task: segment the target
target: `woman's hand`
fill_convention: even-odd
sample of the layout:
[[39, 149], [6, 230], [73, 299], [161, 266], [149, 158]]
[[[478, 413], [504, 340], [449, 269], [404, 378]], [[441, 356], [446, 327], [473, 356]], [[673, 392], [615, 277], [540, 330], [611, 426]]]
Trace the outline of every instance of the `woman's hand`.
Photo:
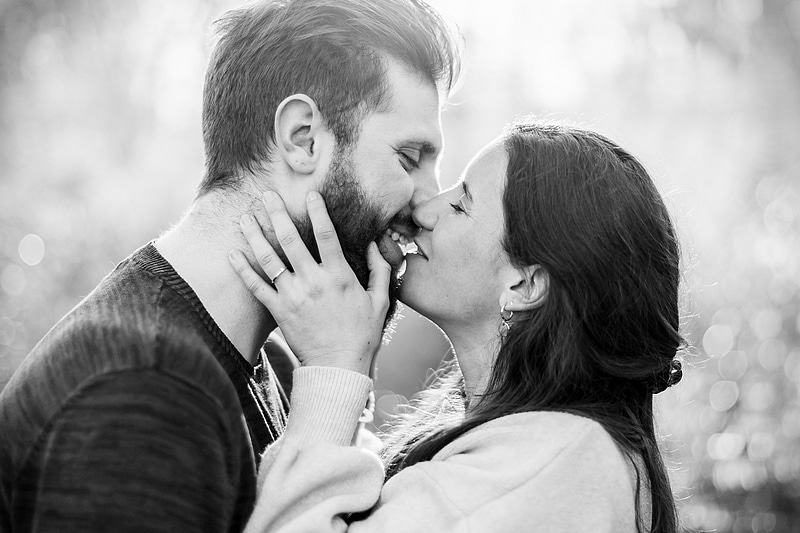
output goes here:
[[242, 216], [242, 230], [260, 266], [275, 284], [269, 284], [256, 273], [243, 254], [238, 250], [231, 252], [230, 259], [235, 270], [252, 294], [270, 311], [295, 354], [304, 366], [332, 366], [369, 374], [372, 361], [380, 345], [383, 324], [389, 303], [388, 288], [391, 272], [389, 264], [382, 258], [375, 243], [369, 245], [367, 258], [370, 274], [367, 291], [363, 289], [344, 257], [333, 225], [329, 217], [322, 197], [315, 191], [307, 195], [307, 206], [322, 263], [318, 264], [305, 246], [287, 212], [281, 197], [270, 191], [264, 195], [264, 203], [277, 238], [294, 271], [289, 271], [264, 236], [261, 228], [252, 215]]

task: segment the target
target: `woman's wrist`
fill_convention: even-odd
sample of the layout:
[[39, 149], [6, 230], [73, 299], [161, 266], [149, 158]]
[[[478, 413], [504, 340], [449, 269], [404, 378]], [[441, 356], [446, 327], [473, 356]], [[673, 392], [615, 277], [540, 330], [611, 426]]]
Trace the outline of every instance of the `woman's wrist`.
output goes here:
[[303, 445], [313, 442], [328, 442], [342, 446], [350, 445], [372, 388], [372, 380], [362, 373], [336, 367], [308, 366], [294, 370], [291, 409], [286, 432], [287, 436]]
[[301, 367], [315, 367], [336, 368], [359, 373], [369, 377], [373, 356], [355, 352], [336, 352], [334, 353], [329, 353], [316, 357], [308, 357], [301, 360]]

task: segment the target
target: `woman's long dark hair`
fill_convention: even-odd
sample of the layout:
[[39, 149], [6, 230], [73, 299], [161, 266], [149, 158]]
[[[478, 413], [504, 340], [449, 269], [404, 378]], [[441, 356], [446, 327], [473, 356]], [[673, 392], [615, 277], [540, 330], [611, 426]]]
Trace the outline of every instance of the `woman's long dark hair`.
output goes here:
[[[544, 304], [531, 312], [515, 315], [511, 328], [502, 343], [486, 391], [465, 417], [457, 382], [459, 372], [450, 372], [437, 387], [436, 405], [417, 404], [415, 413], [394, 428], [384, 454], [388, 477], [417, 462], [429, 460], [447, 444], [481, 423], [509, 414], [530, 411], [560, 411], [586, 417], [600, 423], [632, 461], [637, 473], [636, 501], [637, 531], [640, 527], [640, 490], [649, 487], [652, 504], [652, 532], [674, 533], [677, 529], [676, 507], [655, 435], [653, 416], [653, 394], [680, 380], [680, 365], [674, 358], [683, 341], [679, 331], [679, 249], [674, 229], [663, 201], [643, 166], [627, 152], [598, 133], [564, 126], [521, 122], [508, 127], [503, 144], [509, 158], [503, 202], [505, 217], [504, 248], [514, 266], [541, 265], [549, 275], [549, 290]], [[638, 467], [643, 463], [645, 478]]]

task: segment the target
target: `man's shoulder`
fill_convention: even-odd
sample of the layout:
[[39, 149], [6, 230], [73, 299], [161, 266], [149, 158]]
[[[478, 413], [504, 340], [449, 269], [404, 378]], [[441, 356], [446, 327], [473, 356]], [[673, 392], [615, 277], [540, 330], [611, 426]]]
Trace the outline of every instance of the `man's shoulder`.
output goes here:
[[169, 274], [164, 275], [150, 257], [157, 253], [150, 243], [126, 258], [96, 286], [94, 290], [56, 324], [34, 348], [28, 358], [43, 363], [73, 368], [73, 373], [90, 375], [100, 372], [124, 371], [130, 369], [157, 368], [177, 373], [202, 375], [205, 365], [217, 370], [210, 377], [225, 377], [205, 336], [196, 311], [169, 281]]
[[58, 326], [32, 351], [0, 394], [0, 442], [8, 454], [0, 463], [9, 462], [12, 469], [19, 467], [27, 452], [53, 424], [76, 398], [94, 396], [97, 390], [96, 384], [110, 381], [127, 385], [126, 391], [144, 402], [166, 383], [174, 382], [173, 393], [177, 402], [182, 391], [192, 390], [220, 408], [220, 415], [237, 424], [242, 415], [235, 389], [209, 348], [197, 334], [188, 330], [158, 328], [156, 322], [136, 328], [110, 320], [87, 316], [72, 316], [67, 322]]
[[155, 277], [132, 264], [135, 254], [121, 263], [97, 285], [95, 289], [55, 324], [33, 349], [19, 370], [32, 366], [39, 368], [56, 366], [69, 373], [89, 375], [135, 368], [149, 367], [155, 365], [161, 342], [174, 340], [164, 338], [163, 331], [168, 328], [162, 323], [166, 314], [160, 302], [164, 288], [162, 283]]
[[[23, 510], [13, 521], [25, 524], [26, 509], [54, 518], [48, 511], [65, 503], [75, 521], [87, 520], [97, 512], [115, 516], [126, 509], [121, 502], [139, 495], [152, 501], [189, 502], [199, 499], [215, 508], [232, 509], [241, 497], [252, 498], [250, 490], [239, 494], [241, 478], [254, 476], [249, 435], [230, 384], [222, 374], [210, 380], [202, 374], [215, 366], [203, 364], [205, 358], [199, 357], [193, 372], [181, 372], [172, 365], [136, 366], [99, 369], [51, 383], [41, 377], [56, 381], [55, 371], [70, 372], [66, 367], [51, 368], [19, 383], [12, 396], [0, 397], [0, 426], [8, 432], [0, 437], [0, 493], [12, 494]], [[177, 348], [176, 358], [184, 357], [189, 344], [185, 341], [162, 347], [166, 352]], [[99, 482], [111, 495], [98, 495]], [[125, 522], [139, 520], [139, 516], [123, 516]], [[204, 476], [216, 481], [211, 485], [203, 481]]]
[[[67, 401], [87, 384], [105, 375], [132, 373], [145, 370], [170, 376], [205, 391], [219, 400], [222, 405], [238, 407], [236, 391], [208, 344], [191, 322], [180, 318], [179, 298], [164, 296], [165, 286], [158, 276], [136, 265], [136, 252], [120, 264], [81, 302], [56, 324], [34, 348], [0, 393], [0, 425], [17, 425], [24, 411], [39, 428], [30, 427], [33, 434], [42, 429]], [[233, 408], [232, 415], [240, 416], [240, 412]], [[164, 305], [164, 299], [173, 301]]]
[[[103, 374], [151, 370], [168, 373], [185, 380], [197, 382], [199, 386], [216, 390], [230, 382], [211, 349], [197, 329], [174, 318], [170, 311], [159, 305], [159, 296], [156, 289], [152, 294], [143, 294], [130, 298], [124, 296], [110, 297], [105, 292], [95, 291], [57, 323], [33, 349], [6, 387], [13, 388], [17, 380], [33, 382], [55, 393], [61, 391], [67, 394], [87, 380]], [[106, 280], [98, 289], [107, 288]]]

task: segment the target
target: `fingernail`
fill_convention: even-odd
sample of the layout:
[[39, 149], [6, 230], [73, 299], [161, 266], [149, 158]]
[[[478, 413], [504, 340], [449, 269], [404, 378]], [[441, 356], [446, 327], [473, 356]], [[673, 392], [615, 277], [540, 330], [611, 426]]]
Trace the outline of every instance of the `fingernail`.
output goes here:
[[263, 194], [265, 201], [269, 202], [276, 198], [276, 196], [277, 196], [275, 192], [271, 190], [268, 190]]
[[311, 190], [307, 195], [307, 202], [312, 202], [321, 199], [321, 195], [316, 191]]
[[238, 261], [239, 257], [237, 250], [231, 250], [229, 253], [229, 259], [233, 262], [234, 262]]
[[241, 221], [240, 221], [243, 226], [248, 226], [252, 225], [255, 221], [254, 217], [249, 214], [245, 214], [241, 216]]

